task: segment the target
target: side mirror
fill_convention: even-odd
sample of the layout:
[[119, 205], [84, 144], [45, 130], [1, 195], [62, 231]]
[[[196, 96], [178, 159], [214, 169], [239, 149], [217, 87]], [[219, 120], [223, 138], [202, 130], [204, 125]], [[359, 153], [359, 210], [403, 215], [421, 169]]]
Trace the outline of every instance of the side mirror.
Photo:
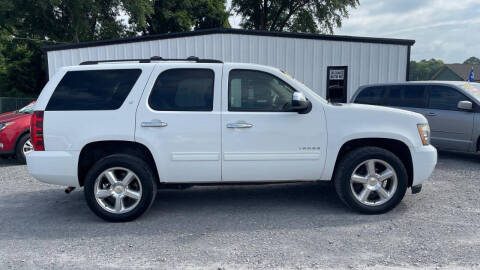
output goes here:
[[472, 102], [470, 101], [459, 101], [457, 107], [458, 109], [467, 110], [472, 110], [473, 106]]
[[300, 113], [301, 114], [305, 114], [311, 111], [312, 107], [312, 106], [311, 102], [307, 99], [303, 93], [298, 92], [294, 92], [292, 97], [291, 110], [291, 111]]

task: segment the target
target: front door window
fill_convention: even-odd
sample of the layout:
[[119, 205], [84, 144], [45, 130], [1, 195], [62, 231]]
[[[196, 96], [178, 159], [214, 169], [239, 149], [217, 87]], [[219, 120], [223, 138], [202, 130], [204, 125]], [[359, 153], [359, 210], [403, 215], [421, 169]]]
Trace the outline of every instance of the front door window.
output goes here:
[[229, 111], [241, 111], [264, 112], [277, 112], [288, 111], [291, 104], [292, 96], [295, 91], [287, 84], [278, 78], [274, 76], [264, 72], [249, 70], [233, 70], [230, 72], [229, 83]]

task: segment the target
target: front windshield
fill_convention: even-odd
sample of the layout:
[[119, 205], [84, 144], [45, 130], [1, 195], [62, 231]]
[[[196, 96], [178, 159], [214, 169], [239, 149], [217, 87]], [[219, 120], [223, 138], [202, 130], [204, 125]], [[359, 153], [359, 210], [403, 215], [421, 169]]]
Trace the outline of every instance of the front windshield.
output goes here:
[[307, 92], [311, 95], [315, 96], [316, 97], [321, 101], [325, 103], [328, 103], [328, 101], [324, 99], [324, 98], [314, 91], [305, 85], [300, 81], [295, 78], [290, 74], [282, 70], [279, 71], [281, 72], [290, 79], [292, 80], [301, 87], [303, 91]]
[[468, 93], [479, 101], [480, 101], [480, 83], [468, 83], [460, 86], [464, 91], [468, 92]]
[[19, 113], [23, 113], [28, 114], [33, 112], [34, 108], [35, 102], [33, 102], [29, 104], [18, 111]]

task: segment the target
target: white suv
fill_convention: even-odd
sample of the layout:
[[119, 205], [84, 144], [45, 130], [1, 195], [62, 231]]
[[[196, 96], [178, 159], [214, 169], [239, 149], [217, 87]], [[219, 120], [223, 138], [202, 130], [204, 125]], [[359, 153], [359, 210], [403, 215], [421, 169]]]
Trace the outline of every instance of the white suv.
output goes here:
[[27, 155], [28, 168], [31, 174], [40, 181], [71, 187], [84, 187], [86, 201], [95, 214], [108, 221], [126, 221], [135, 219], [145, 212], [153, 202], [158, 188], [164, 187], [208, 184], [261, 183], [332, 180], [339, 196], [349, 207], [364, 213], [383, 213], [395, 207], [402, 199], [409, 186], [414, 194], [420, 191], [422, 182], [432, 173], [437, 161], [436, 149], [429, 144], [429, 127], [426, 119], [420, 114], [391, 108], [354, 104], [330, 104], [304, 85], [278, 69], [254, 64], [224, 63], [219, 61], [194, 58], [172, 61], [156, 57], [152, 59], [114, 63], [105, 61], [87, 62], [77, 66], [63, 68], [48, 82], [38, 99], [32, 119], [31, 136], [35, 151]]

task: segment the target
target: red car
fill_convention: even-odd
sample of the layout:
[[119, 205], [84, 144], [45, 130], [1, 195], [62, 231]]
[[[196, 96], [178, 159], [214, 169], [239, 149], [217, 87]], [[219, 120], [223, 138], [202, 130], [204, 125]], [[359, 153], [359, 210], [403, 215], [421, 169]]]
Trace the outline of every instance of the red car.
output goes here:
[[19, 110], [0, 114], [0, 155], [7, 156], [15, 156], [18, 161], [24, 164], [26, 163], [25, 154], [33, 150], [33, 147], [30, 141], [30, 125], [31, 117], [34, 107], [35, 101], [31, 102], [31, 103]]

